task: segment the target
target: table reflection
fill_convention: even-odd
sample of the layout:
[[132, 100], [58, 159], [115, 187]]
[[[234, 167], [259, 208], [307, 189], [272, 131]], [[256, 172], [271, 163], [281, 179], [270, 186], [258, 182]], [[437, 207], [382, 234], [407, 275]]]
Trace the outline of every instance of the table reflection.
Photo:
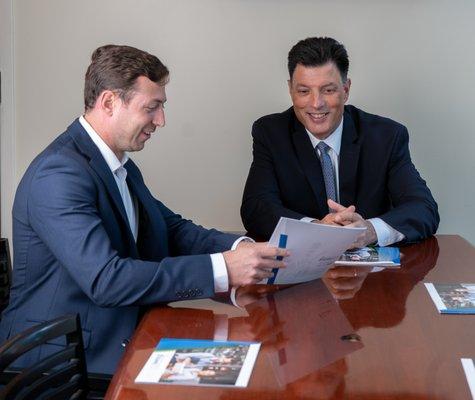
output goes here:
[[[335, 371], [339, 372], [337, 381], [342, 382], [346, 368], [327, 368], [318, 374], [321, 368], [331, 365], [348, 354], [363, 347], [360, 341], [343, 340], [354, 337], [352, 327], [328, 289], [320, 279], [315, 281], [286, 288], [273, 287], [264, 289], [256, 288], [244, 288], [237, 298], [249, 302], [245, 307], [250, 316], [230, 319], [230, 340], [253, 340], [262, 342], [261, 353], [267, 364], [267, 368], [271, 369], [280, 387], [299, 381], [298, 387], [313, 386], [327, 379]], [[244, 325], [250, 328], [245, 330], [246, 335], [242, 336]]]
[[[392, 327], [400, 323], [405, 315], [407, 297], [413, 289], [427, 274], [436, 264], [439, 254], [439, 246], [436, 237], [432, 237], [417, 245], [412, 245], [401, 248], [401, 269], [386, 269], [382, 271], [367, 274], [360, 290], [356, 292], [352, 298], [340, 301], [339, 304], [344, 313], [356, 330], [366, 326], [385, 328]], [[385, 302], [375, 302], [374, 298], [384, 298]]]

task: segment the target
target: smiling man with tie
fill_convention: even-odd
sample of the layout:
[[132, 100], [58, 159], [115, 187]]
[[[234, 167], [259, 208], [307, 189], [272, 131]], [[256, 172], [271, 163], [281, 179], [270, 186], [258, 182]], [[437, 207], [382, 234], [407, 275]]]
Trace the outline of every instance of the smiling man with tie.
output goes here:
[[383, 246], [402, 241], [411, 242], [423, 239], [435, 233], [439, 222], [437, 206], [425, 182], [420, 176], [410, 158], [407, 128], [390, 119], [367, 113], [351, 105], [345, 105], [349, 96], [351, 82], [348, 76], [349, 61], [345, 47], [332, 38], [313, 37], [300, 41], [290, 50], [288, 58], [289, 79], [288, 84], [293, 107], [281, 113], [264, 116], [255, 122], [252, 129], [253, 143], [253, 158], [243, 195], [241, 214], [246, 229], [260, 237], [269, 238], [280, 217], [286, 217], [326, 223], [367, 227], [366, 231], [354, 245], [360, 247], [374, 243]]

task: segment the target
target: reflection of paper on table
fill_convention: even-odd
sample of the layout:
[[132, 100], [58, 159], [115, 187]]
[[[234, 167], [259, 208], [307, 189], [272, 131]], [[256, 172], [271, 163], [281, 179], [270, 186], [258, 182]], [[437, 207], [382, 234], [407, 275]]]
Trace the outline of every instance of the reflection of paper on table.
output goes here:
[[[282, 386], [315, 372], [357, 350], [363, 348], [363, 344], [359, 341], [350, 341], [341, 339], [354, 333], [354, 329], [322, 281], [319, 280], [290, 288], [268, 295], [266, 299], [261, 300], [246, 307], [252, 316], [253, 310], [266, 301], [272, 304], [276, 327], [282, 324], [282, 330], [281, 334], [286, 340], [285, 344], [274, 350], [266, 348], [264, 343], [265, 354], [278, 382]], [[305, 315], [305, 323], [300, 322]]]
[[329, 268], [366, 228], [352, 228], [319, 224], [281, 217], [269, 241], [270, 246], [279, 246], [280, 236], [285, 234], [287, 238], [286, 248], [290, 251], [291, 255], [284, 259], [287, 267], [279, 270], [273, 283], [278, 284], [287, 284], [304, 282], [319, 278], [323, 275], [325, 271]]

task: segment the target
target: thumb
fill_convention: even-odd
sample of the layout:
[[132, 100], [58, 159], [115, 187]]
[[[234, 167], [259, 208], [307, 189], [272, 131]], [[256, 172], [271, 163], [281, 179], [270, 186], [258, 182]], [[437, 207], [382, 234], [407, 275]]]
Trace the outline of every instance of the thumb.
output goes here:
[[340, 204], [336, 202], [331, 199], [328, 199], [327, 201], [328, 207], [332, 210], [336, 212], [338, 212], [346, 210], [346, 207], [345, 207]]

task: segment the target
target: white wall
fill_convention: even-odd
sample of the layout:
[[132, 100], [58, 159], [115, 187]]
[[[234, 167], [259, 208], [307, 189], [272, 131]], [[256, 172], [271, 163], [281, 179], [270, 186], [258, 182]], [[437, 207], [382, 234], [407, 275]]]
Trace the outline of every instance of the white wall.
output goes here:
[[475, 156], [475, 137], [471, 119], [474, 107], [472, 93], [475, 86], [475, 1], [403, 1], [365, 0], [353, 1], [257, 0], [100, 0], [19, 0], [14, 2], [16, 140], [15, 167], [18, 180], [34, 156], [82, 112], [83, 76], [93, 49], [105, 43], [129, 44], [158, 55], [171, 71], [171, 81], [168, 87], [167, 126], [155, 134], [144, 151], [132, 156], [141, 166], [152, 192], [173, 209], [203, 224], [229, 230], [242, 230], [239, 214], [240, 199], [251, 158], [250, 126], [253, 120], [265, 114], [283, 110], [290, 105], [286, 87], [286, 55], [291, 46], [301, 38], [318, 35], [332, 36], [344, 43], [350, 55], [351, 103], [371, 112], [391, 117], [407, 125], [411, 134], [411, 149], [414, 162], [427, 181], [439, 205], [442, 220], [439, 232], [461, 234], [475, 244]]

